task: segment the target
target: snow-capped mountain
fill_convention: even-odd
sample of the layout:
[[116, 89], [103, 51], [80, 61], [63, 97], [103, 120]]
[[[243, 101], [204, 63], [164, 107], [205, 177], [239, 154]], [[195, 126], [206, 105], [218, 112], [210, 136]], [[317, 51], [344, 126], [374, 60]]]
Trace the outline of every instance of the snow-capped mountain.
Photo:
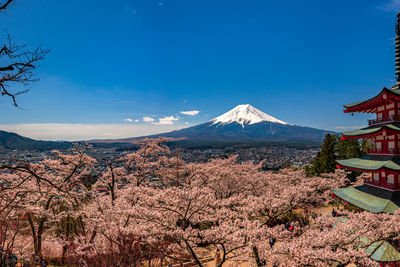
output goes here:
[[[333, 133], [328, 131], [307, 127], [293, 125], [273, 117], [257, 109], [250, 105], [240, 105], [210, 121], [194, 126], [166, 133], [149, 136], [147, 137], [168, 137], [193, 142], [208, 142], [228, 142], [232, 143], [255, 142], [306, 142], [321, 143], [326, 133]], [[139, 139], [137, 138], [132, 138], [128, 139], [120, 139], [119, 142], [127, 142]]]
[[244, 128], [245, 125], [249, 125], [262, 122], [269, 122], [278, 123], [286, 125], [289, 125], [289, 123], [282, 121], [271, 116], [257, 109], [249, 104], [243, 104], [237, 106], [231, 110], [212, 120], [213, 124], [227, 124], [235, 122], [239, 124]]

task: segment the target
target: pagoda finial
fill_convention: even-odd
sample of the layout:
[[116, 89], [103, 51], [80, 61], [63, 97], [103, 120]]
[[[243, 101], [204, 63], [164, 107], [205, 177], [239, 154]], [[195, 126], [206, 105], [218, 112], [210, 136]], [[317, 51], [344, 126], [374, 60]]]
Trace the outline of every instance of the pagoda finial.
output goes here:
[[400, 13], [397, 13], [397, 21], [396, 28], [395, 47], [395, 63], [396, 69], [395, 67], [396, 72], [395, 73], [397, 82], [400, 83]]

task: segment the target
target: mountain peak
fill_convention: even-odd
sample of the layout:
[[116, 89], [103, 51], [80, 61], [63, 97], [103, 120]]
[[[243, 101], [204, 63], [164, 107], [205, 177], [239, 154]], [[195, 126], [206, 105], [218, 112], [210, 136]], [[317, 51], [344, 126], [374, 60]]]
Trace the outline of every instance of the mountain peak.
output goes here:
[[223, 124], [227, 124], [235, 122], [240, 124], [244, 128], [244, 124], [253, 124], [265, 121], [269, 122], [278, 123], [286, 125], [289, 125], [289, 123], [279, 120], [261, 111], [254, 107], [249, 104], [242, 104], [237, 106], [231, 110], [216, 118], [212, 120], [213, 124], [217, 124], [218, 123]]

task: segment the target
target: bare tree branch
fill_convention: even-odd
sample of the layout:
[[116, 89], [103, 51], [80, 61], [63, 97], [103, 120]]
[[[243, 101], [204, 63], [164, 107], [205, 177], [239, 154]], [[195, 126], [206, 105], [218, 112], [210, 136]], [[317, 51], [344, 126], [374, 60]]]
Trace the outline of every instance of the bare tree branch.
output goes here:
[[4, 10], [15, 0], [7, 0], [6, 2], [5, 0], [5, 4], [3, 0], [1, 4], [0, 2], [0, 10]]
[[[1, 96], [7, 96], [11, 98], [14, 106], [18, 106], [16, 100], [16, 96], [28, 92], [28, 89], [21, 90], [14, 87], [19, 84], [26, 86], [33, 82], [38, 80], [35, 76], [35, 71], [39, 66], [39, 61], [43, 60], [50, 50], [39, 47], [33, 50], [26, 50], [26, 45], [17, 45], [13, 40], [8, 32], [6, 32], [6, 38], [0, 49], [0, 92]], [[2, 1], [0, 0], [0, 11], [5, 9], [15, 0]]]

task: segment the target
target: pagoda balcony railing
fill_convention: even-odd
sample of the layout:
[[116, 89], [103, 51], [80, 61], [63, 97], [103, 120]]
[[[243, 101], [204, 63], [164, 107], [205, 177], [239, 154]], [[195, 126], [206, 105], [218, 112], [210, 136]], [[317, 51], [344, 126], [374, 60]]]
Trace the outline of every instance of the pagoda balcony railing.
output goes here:
[[380, 118], [368, 120], [368, 125], [373, 125], [386, 122], [395, 121], [400, 121], [400, 120], [399, 116], [391, 115], [391, 116]]
[[400, 189], [399, 186], [394, 185], [396, 184], [393, 184], [386, 182], [379, 181], [371, 179], [365, 178], [364, 181], [364, 183], [377, 186], [386, 188], [394, 190], [395, 189]]
[[369, 148], [368, 151], [369, 154], [400, 154], [400, 149], [398, 148]]

